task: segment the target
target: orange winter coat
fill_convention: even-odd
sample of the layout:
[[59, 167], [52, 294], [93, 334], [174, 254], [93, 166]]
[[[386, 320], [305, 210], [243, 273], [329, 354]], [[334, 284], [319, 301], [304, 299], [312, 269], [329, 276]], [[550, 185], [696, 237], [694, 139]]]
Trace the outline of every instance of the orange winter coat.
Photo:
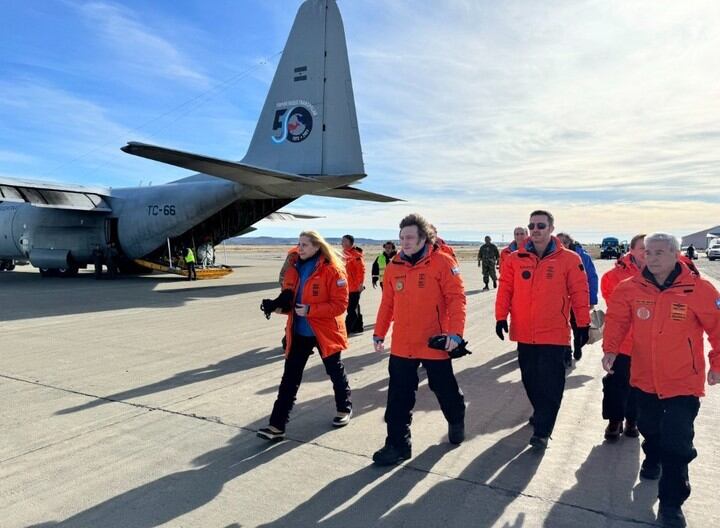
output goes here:
[[[614, 267], [602, 276], [600, 284], [602, 295], [608, 305], [609, 305], [612, 293], [620, 282], [626, 279], [634, 277], [641, 273], [640, 268], [636, 265], [635, 261], [629, 253], [618, 259]], [[620, 346], [618, 352], [626, 355], [630, 355], [632, 350], [632, 330], [630, 330]]]
[[459, 269], [453, 258], [438, 247], [426, 245], [426, 254], [414, 265], [402, 259], [401, 254], [396, 255], [387, 266], [385, 272], [382, 299], [376, 318], [375, 335], [384, 338], [393, 323], [393, 336], [391, 346], [391, 354], [402, 357], [420, 359], [448, 359], [448, 355], [445, 351], [432, 349], [427, 346], [430, 337], [442, 334], [450, 334], [463, 335], [466, 316], [466, 301], [463, 283]]
[[345, 264], [348, 282], [349, 292], [358, 292], [362, 290], [362, 286], [364, 282], [365, 266], [363, 255], [359, 250], [353, 247], [343, 252], [345, 260]]
[[578, 254], [563, 247], [557, 238], [552, 237], [553, 248], [550, 253], [541, 259], [526, 247], [512, 253], [505, 259], [501, 273], [495, 307], [496, 320], [506, 320], [510, 314], [510, 340], [528, 344], [542, 344], [567, 346], [570, 342], [570, 334], [569, 311], [572, 306], [578, 327], [590, 326], [589, 307], [589, 286], [582, 262]]
[[499, 271], [501, 275], [503, 271], [504, 262], [506, 262], [508, 257], [517, 249], [517, 244], [513, 241], [499, 252]]
[[708, 334], [711, 347], [709, 355], [710, 366], [713, 371], [720, 371], [720, 294], [711, 283], [681, 265], [681, 272], [669, 288], [661, 291], [651, 278], [648, 271], [620, 283], [612, 294], [605, 322], [603, 349], [606, 353], [617, 353], [623, 340], [631, 328], [633, 340], [630, 384], [645, 392], [656, 394], [660, 399], [683, 395], [703, 396], [705, 379], [704, 343], [703, 332]]
[[[326, 259], [320, 256], [315, 269], [305, 283], [302, 294], [302, 304], [309, 304], [309, 311], [306, 318], [316, 337], [321, 356], [325, 358], [348, 348], [348, 341], [345, 323], [345, 313], [348, 303], [348, 291], [347, 280], [344, 272], [331, 265]], [[285, 275], [282, 290], [289, 289], [294, 292], [293, 301], [297, 296], [297, 288], [299, 281], [299, 275], [295, 265], [289, 267]], [[288, 314], [288, 320], [286, 326], [286, 341], [285, 356], [289, 354], [291, 348], [293, 325], [295, 315], [294, 308]]]

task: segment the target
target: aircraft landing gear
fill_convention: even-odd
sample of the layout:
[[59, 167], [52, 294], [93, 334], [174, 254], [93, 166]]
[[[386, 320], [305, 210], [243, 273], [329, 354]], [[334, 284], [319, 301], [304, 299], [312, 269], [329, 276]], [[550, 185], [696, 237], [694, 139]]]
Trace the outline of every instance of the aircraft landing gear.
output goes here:
[[77, 275], [80, 269], [76, 267], [69, 267], [67, 268], [39, 268], [39, 271], [42, 277], [59, 277], [64, 278], [73, 277]]
[[0, 271], [12, 271], [15, 269], [15, 265], [14, 261], [10, 260], [0, 260]]

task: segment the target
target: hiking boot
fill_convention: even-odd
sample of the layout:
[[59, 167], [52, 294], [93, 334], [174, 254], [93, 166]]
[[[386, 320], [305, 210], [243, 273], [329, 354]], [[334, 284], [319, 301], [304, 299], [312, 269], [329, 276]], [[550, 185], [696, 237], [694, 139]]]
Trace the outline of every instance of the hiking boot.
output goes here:
[[484, 291], [488, 291], [489, 289], [488, 285], [486, 284], [482, 290]]
[[529, 445], [533, 447], [534, 449], [539, 451], [544, 450], [548, 447], [549, 438], [535, 435], [533, 435], [529, 441]]
[[383, 466], [395, 465], [411, 457], [411, 449], [409, 445], [402, 448], [398, 448], [386, 442], [385, 446], [377, 451], [373, 455], [373, 461], [376, 465]]
[[574, 359], [577, 361], [579, 361], [582, 357], [582, 350], [580, 349], [576, 349], [573, 354]]
[[270, 426], [268, 427], [259, 429], [257, 433], [258, 437], [271, 441], [279, 441], [285, 438], [285, 432], [276, 428], [277, 427]]
[[535, 422], [535, 418], [534, 415], [533, 415], [528, 418], [528, 424], [532, 426], [534, 426]]
[[462, 443], [465, 439], [465, 429], [464, 422], [459, 422], [454, 424], [450, 423], [448, 426], [448, 439], [451, 444], [458, 445]]
[[647, 480], [659, 480], [662, 470], [661, 466], [659, 462], [654, 462], [650, 461], [646, 458], [642, 463], [641, 468], [639, 474], [640, 477]]
[[632, 438], [638, 438], [640, 434], [635, 421], [626, 419], [625, 422], [624, 432], [625, 436]]
[[349, 422], [352, 416], [352, 410], [348, 411], [349, 412], [344, 412], [338, 411], [332, 421], [332, 425], [335, 427], [342, 427], [346, 426]]
[[605, 430], [604, 437], [607, 440], [611, 442], [617, 441], [623, 431], [623, 421], [610, 420], [608, 425]]
[[497, 282], [495, 281], [493, 281], [493, 288], [496, 289], [497, 289]]
[[685, 528], [687, 525], [685, 517], [680, 506], [671, 506], [660, 503], [658, 513], [657, 519], [661, 526], [666, 527], [681, 528]]

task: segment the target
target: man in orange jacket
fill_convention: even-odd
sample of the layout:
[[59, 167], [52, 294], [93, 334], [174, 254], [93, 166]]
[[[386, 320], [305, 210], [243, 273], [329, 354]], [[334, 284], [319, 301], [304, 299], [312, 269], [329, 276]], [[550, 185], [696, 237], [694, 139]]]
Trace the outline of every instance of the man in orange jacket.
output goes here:
[[342, 241], [342, 245], [349, 290], [349, 299], [346, 320], [346, 326], [348, 334], [363, 332], [364, 326], [361, 312], [359, 304], [360, 296], [364, 288], [365, 265], [362, 250], [354, 245], [354, 237], [348, 234], [343, 236]]
[[[637, 407], [635, 391], [630, 387], [630, 373], [632, 342], [632, 335], [630, 331], [618, 349], [619, 355], [615, 361], [612, 374], [606, 374], [602, 380], [603, 386], [602, 415], [608, 422], [604, 435], [605, 439], [612, 442], [618, 439], [623, 432], [629, 437], [635, 438], [639, 436], [637, 425]], [[644, 240], [645, 234], [639, 234], [631, 239], [629, 252], [617, 260], [615, 266], [601, 277], [601, 294], [609, 306], [612, 293], [621, 281], [640, 275], [641, 271], [645, 264], [645, 251]]]
[[[373, 339], [376, 352], [383, 352], [385, 336], [393, 323], [393, 335], [389, 367], [389, 386], [386, 412], [387, 434], [385, 446], [372, 455], [377, 465], [392, 465], [411, 457], [411, 437], [410, 426], [419, 380], [417, 371], [421, 363], [426, 369], [430, 389], [435, 393], [448, 424], [448, 438], [451, 443], [460, 444], [465, 438], [464, 420], [465, 412], [464, 396], [457, 383], [449, 354], [461, 344], [466, 314], [466, 299], [458, 264], [434, 242], [431, 227], [421, 215], [411, 214], [400, 222], [400, 242], [402, 249], [392, 260], [385, 270], [382, 300], [378, 311]], [[444, 350], [430, 347], [430, 338], [443, 335]]]
[[495, 306], [496, 333], [501, 340], [508, 331], [507, 316], [511, 318], [509, 338], [518, 343], [518, 357], [522, 381], [534, 410], [530, 420], [535, 429], [529, 443], [536, 449], [546, 448], [555, 424], [562, 399], [565, 383], [564, 354], [570, 340], [569, 312], [572, 307], [577, 322], [580, 347], [587, 342], [590, 322], [588, 282], [581, 259], [575, 252], [565, 248], [552, 234], [554, 227], [554, 215], [542, 209], [531, 213], [528, 226], [530, 238], [524, 247], [511, 254], [503, 265]]
[[528, 238], [528, 232], [526, 227], [519, 226], [514, 229], [513, 236], [514, 240], [500, 252], [499, 261], [499, 272], [502, 273], [503, 269], [503, 263], [510, 254], [520, 248], [523, 248]]
[[704, 395], [705, 369], [703, 332], [707, 333], [710, 341], [708, 384], [714, 385], [720, 382], [720, 294], [711, 283], [700, 277], [678, 261], [679, 241], [670, 234], [656, 233], [645, 237], [646, 266], [641, 274], [620, 283], [611, 297], [606, 320], [603, 344], [603, 368], [611, 374], [624, 339], [632, 331], [631, 385], [637, 389], [638, 409], [638, 427], [644, 439], [642, 446], [645, 456], [640, 472], [641, 478], [660, 479], [658, 489], [659, 505], [658, 520], [665, 526], [686, 526], [681, 507], [690, 494], [688, 464], [698, 455], [693, 446], [694, 424], [700, 405], [699, 398]]

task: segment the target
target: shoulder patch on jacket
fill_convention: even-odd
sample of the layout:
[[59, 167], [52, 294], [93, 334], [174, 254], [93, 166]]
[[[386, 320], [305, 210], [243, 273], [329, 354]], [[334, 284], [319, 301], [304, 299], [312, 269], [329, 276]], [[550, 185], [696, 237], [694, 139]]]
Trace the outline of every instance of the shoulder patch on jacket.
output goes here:
[[451, 273], [454, 275], [458, 275], [460, 274], [460, 270], [458, 266], [451, 268]]
[[341, 278], [336, 281], [336, 285], [339, 287], [343, 287], [347, 285], [347, 281], [345, 279]]
[[718, 310], [720, 310], [720, 298], [716, 299], [715, 303]]

